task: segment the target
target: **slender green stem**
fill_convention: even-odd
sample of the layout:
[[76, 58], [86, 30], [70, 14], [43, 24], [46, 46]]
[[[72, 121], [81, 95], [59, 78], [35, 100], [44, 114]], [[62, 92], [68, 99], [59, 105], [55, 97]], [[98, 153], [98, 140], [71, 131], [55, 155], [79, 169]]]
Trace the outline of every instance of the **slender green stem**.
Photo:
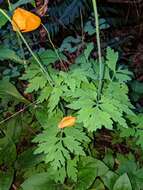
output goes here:
[[[53, 80], [52, 79], [43, 66], [37, 57], [33, 52], [32, 50], [23, 36], [19, 30], [17, 26], [17, 32], [24, 43], [31, 54], [35, 60], [39, 65], [42, 73], [45, 74], [48, 81], [51, 86], [55, 85], [54, 84]], [[1, 9], [0, 8], [0, 12], [12, 23], [12, 21], [10, 17]]]
[[41, 72], [46, 75], [46, 77], [50, 85], [53, 86], [53, 81], [43, 66], [37, 57], [33, 52], [31, 48], [30, 47], [21, 33], [21, 32], [18, 31], [18, 33], [21, 38], [25, 44], [27, 48], [35, 60], [39, 65], [41, 69]]
[[92, 0], [93, 7], [94, 11], [95, 19], [96, 32], [97, 44], [98, 51], [99, 67], [99, 81], [98, 92], [97, 99], [100, 100], [102, 91], [103, 82], [103, 78], [104, 68], [103, 68], [104, 66], [102, 62], [101, 46], [100, 40], [100, 36], [99, 21], [97, 7], [97, 5], [96, 0]]
[[50, 34], [46, 27], [45, 28], [44, 24], [41, 24], [47, 33], [49, 41], [51, 45], [57, 56], [57, 57], [65, 70], [66, 70], [66, 69], [62, 60], [56, 48], [55, 49], [55, 45], [54, 45], [50, 36]]
[[9, 10], [13, 10], [12, 9], [11, 5], [10, 0], [7, 0], [9, 6]]
[[[17, 32], [16, 33], [16, 34], [18, 42], [22, 55], [24, 61], [24, 65], [26, 62], [24, 52], [20, 38]], [[9, 10], [12, 11], [12, 7], [10, 1], [11, 0], [7, 0], [9, 6]]]
[[[83, 16], [81, 10], [80, 10], [81, 24], [81, 28], [82, 32], [81, 30], [82, 40], [82, 45], [84, 48], [84, 28], [83, 30], [84, 26], [83, 21]], [[85, 53], [86, 52], [83, 52], [86, 63], [88, 63], [88, 59]]]

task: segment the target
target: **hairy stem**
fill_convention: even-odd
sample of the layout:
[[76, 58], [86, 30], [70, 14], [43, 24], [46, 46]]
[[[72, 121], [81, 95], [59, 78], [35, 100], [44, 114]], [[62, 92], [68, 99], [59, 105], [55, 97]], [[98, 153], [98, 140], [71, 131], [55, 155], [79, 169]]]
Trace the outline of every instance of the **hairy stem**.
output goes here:
[[101, 98], [102, 89], [103, 83], [103, 78], [104, 68], [103, 68], [104, 66], [102, 62], [101, 46], [100, 39], [100, 34], [99, 23], [99, 19], [98, 15], [97, 6], [96, 0], [92, 0], [93, 7], [94, 11], [95, 20], [96, 32], [97, 44], [98, 52], [99, 68], [99, 82], [98, 87], [97, 100], [100, 100]]

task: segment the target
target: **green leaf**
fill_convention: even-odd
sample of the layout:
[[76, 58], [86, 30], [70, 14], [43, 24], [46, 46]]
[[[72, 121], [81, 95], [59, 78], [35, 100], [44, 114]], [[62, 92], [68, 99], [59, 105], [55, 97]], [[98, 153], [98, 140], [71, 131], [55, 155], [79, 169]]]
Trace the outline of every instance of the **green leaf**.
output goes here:
[[62, 167], [63, 166], [65, 166], [66, 159], [70, 159], [70, 156], [69, 151], [64, 148], [63, 145], [62, 141], [60, 141], [60, 138], [54, 137], [57, 135], [49, 137], [48, 133], [47, 133], [48, 131], [41, 134], [35, 138], [33, 142], [39, 142], [41, 143], [37, 146], [40, 146], [36, 149], [35, 153], [38, 154], [44, 152], [45, 154], [45, 159], [44, 159], [46, 163], [51, 163], [51, 165], [54, 169], [55, 170]]
[[[50, 125], [51, 127], [51, 132], [54, 132], [54, 134], [57, 132], [57, 127], [54, 126], [57, 126], [58, 122], [60, 121], [63, 116], [63, 114], [60, 110], [56, 110], [56, 111], [52, 113], [52, 117], [49, 117], [48, 110], [47, 108], [42, 108], [44, 109], [37, 109], [36, 112], [36, 118], [40, 124], [41, 124], [42, 128], [49, 128]], [[51, 134], [52, 136], [53, 134], [53, 133]], [[53, 125], [53, 129], [52, 127]]]
[[[0, 11], [0, 28], [6, 24], [8, 20]], [[1, 52], [1, 47], [0, 49], [0, 54]], [[1, 61], [1, 56], [0, 59]], [[6, 12], [6, 11], [5, 10], [5, 12]]]
[[142, 129], [143, 127], [143, 114], [141, 113], [139, 114], [137, 114], [133, 116], [132, 115], [128, 115], [128, 117], [132, 124], [135, 124], [135, 128], [138, 129]]
[[43, 159], [44, 155], [34, 155], [34, 152], [35, 148], [29, 148], [29, 149], [25, 151], [18, 155], [15, 165], [16, 169], [20, 170], [21, 169], [27, 170], [25, 169], [30, 168], [31, 168], [36, 165], [43, 161]]
[[103, 100], [103, 102], [100, 107], [101, 107], [101, 109], [108, 113], [112, 119], [116, 122], [117, 122], [122, 126], [126, 128], [128, 128], [126, 121], [123, 117], [123, 110], [119, 110], [119, 109], [118, 105], [112, 103], [114, 103], [114, 100], [106, 99], [107, 98], [103, 99], [105, 98], [101, 99]]
[[14, 98], [20, 101], [25, 103], [29, 103], [29, 101], [24, 98], [18, 91], [14, 85], [7, 80], [5, 79], [3, 80], [1, 80], [0, 83], [0, 95], [1, 97], [5, 96], [9, 96]]
[[[128, 127], [124, 114], [135, 116], [131, 109], [133, 109], [134, 108], [130, 102], [128, 96], [127, 97], [128, 90], [127, 86], [124, 84], [120, 84], [116, 82], [111, 82], [105, 90], [103, 95], [102, 96], [99, 104], [97, 104], [97, 95], [96, 90], [97, 92], [95, 85], [91, 83], [82, 83], [82, 84], [81, 88], [77, 88], [73, 94], [71, 91], [65, 93], [65, 97], [66, 95], [70, 97], [71, 97], [72, 101], [67, 107], [74, 110], [77, 110], [77, 122], [85, 124], [84, 125], [84, 127], [88, 128], [88, 130], [92, 131], [96, 131], [97, 129], [101, 129], [102, 127], [103, 126], [109, 129], [113, 129], [113, 122], [117, 122], [118, 123], [123, 127], [128, 128]], [[119, 93], [120, 91], [120, 95], [119, 97]]]
[[137, 137], [136, 144], [141, 146], [142, 150], [143, 148], [143, 131], [138, 129], [136, 132], [135, 136]]
[[[65, 168], [66, 167], [62, 167], [57, 170], [54, 170], [53, 178], [52, 178], [55, 182], [59, 183], [60, 182], [62, 184], [64, 184], [65, 179], [67, 176]], [[56, 188], [56, 190], [57, 190], [57, 189]]]
[[14, 175], [14, 171], [12, 170], [5, 172], [4, 171], [0, 171], [0, 190], [6, 190], [10, 189], [10, 188], [12, 184]]
[[48, 190], [56, 190], [56, 184], [54, 184], [54, 182], [50, 179], [49, 178], [49, 173], [45, 173], [47, 172], [43, 173], [36, 174], [25, 180], [23, 184], [21, 186], [23, 190], [47, 190], [47, 186], [48, 188]]
[[12, 139], [14, 143], [18, 143], [20, 139], [22, 130], [23, 123], [22, 122], [22, 117], [21, 115], [17, 115], [17, 116], [16, 118], [12, 118], [7, 122], [5, 127], [6, 129], [5, 131], [6, 135]]
[[79, 55], [75, 60], [75, 63], [78, 64], [87, 64], [86, 58], [84, 54]]
[[17, 53], [12, 50], [1, 45], [0, 46], [0, 60], [3, 60], [1, 61], [5, 60], [9, 60], [13, 61], [17, 63], [23, 64], [24, 63], [22, 59], [17, 55], [15, 54]]
[[[48, 50], [41, 52], [40, 52], [37, 54], [39, 59], [40, 59], [40, 60], [44, 65], [48, 65], [52, 63], [54, 63], [60, 58], [58, 58], [56, 53], [55, 52], [55, 51], [48, 49], [50, 50]], [[66, 55], [65, 57], [62, 53], [58, 52], [59, 57], [60, 55], [61, 60], [67, 60]], [[34, 64], [35, 63], [36, 63], [35, 59], [33, 59], [33, 57], [29, 59], [30, 62]]]
[[135, 129], [133, 128], [124, 128], [120, 126], [118, 126], [120, 131], [120, 137], [131, 137], [135, 136], [136, 132], [135, 134]]
[[126, 69], [121, 69], [119, 68], [116, 73], [115, 76], [118, 81], [122, 83], [126, 82], [131, 80], [131, 76], [133, 75], [131, 72]]
[[131, 183], [132, 187], [133, 190], [135, 189], [136, 190], [140, 190], [143, 186], [143, 178], [142, 176], [143, 170], [141, 167], [139, 170], [138, 163], [137, 164], [136, 160], [133, 154], [131, 153], [127, 155], [126, 156], [121, 154], [118, 154], [118, 158], [117, 156], [118, 161], [120, 164], [118, 168], [118, 170], [116, 170], [117, 173], [121, 175], [125, 173], [127, 173]]
[[85, 152], [84, 152], [80, 142], [78, 142], [75, 138], [71, 136], [68, 136], [64, 138], [63, 141], [64, 144], [67, 149], [70, 150], [71, 153], [74, 153], [74, 155], [80, 155], [85, 156]]
[[114, 50], [109, 47], [107, 49], [107, 53], [106, 57], [107, 59], [106, 64], [114, 73], [116, 70], [116, 65], [118, 58], [118, 52], [114, 52]]
[[[51, 146], [48, 153], [50, 154], [48, 155], [47, 156], [45, 160], [46, 163], [52, 162], [51, 165], [52, 166], [54, 170], [58, 170], [56, 169], [63, 167], [61, 166], [65, 166], [66, 160], [70, 159], [70, 154], [68, 150], [66, 150], [62, 143], [62, 141], [60, 142], [58, 138], [56, 142], [55, 140], [55, 143], [52, 144], [50, 143]], [[45, 153], [47, 153], [46, 151]]]
[[61, 95], [62, 97], [63, 92], [60, 88], [57, 87], [53, 88], [53, 89], [50, 96], [48, 106], [50, 114], [58, 104], [60, 100]]
[[83, 108], [79, 111], [78, 112], [78, 116], [77, 118], [79, 123], [83, 122], [84, 126], [85, 127], [90, 131], [96, 131], [97, 129], [101, 129], [102, 127], [103, 126], [104, 126], [109, 129], [112, 129], [113, 125], [112, 127], [113, 121], [112, 122], [111, 117], [108, 113], [103, 111], [97, 107], [93, 108], [85, 108], [87, 107]]
[[88, 122], [89, 126], [87, 126], [88, 128], [88, 130], [92, 131], [96, 131], [97, 129], [101, 129], [102, 127], [103, 126], [104, 126], [109, 129], [112, 129], [113, 121], [111, 120], [111, 116], [107, 113], [103, 111], [98, 108], [94, 108], [96, 109], [93, 109], [92, 115], [90, 117]]
[[107, 173], [109, 169], [108, 168], [104, 163], [98, 160], [91, 157], [83, 157], [81, 160], [81, 165], [79, 169], [78, 178], [77, 184], [75, 189], [78, 190], [83, 190], [87, 189], [91, 186], [94, 181], [96, 177], [101, 177]]
[[28, 86], [28, 87], [25, 92], [28, 93], [33, 93], [31, 92], [36, 91], [43, 88], [43, 86], [44, 88], [47, 82], [47, 80], [45, 76], [41, 75], [42, 76], [37, 76], [30, 80], [29, 82], [30, 82]]
[[95, 45], [91, 42], [92, 43], [88, 43], [86, 49], [84, 50], [84, 54], [87, 60], [88, 60], [89, 57], [92, 50], [93, 50], [94, 46]]
[[91, 108], [94, 104], [94, 103], [95, 102], [90, 99], [86, 99], [86, 102], [84, 98], [81, 98], [77, 101], [73, 101], [71, 104], [67, 105], [68, 108], [76, 110], [80, 109], [84, 107], [86, 108], [87, 107]]
[[93, 26], [91, 21], [89, 21], [85, 24], [84, 28], [84, 32], [89, 33], [87, 34], [92, 35], [96, 33], [96, 30], [94, 26]]
[[113, 190], [132, 190], [132, 187], [129, 179], [127, 174], [126, 173], [124, 174], [118, 178], [116, 182], [115, 183], [114, 188], [113, 186]]
[[66, 135], [67, 136], [71, 136], [77, 140], [78, 141], [82, 143], [85, 142], [89, 143], [90, 141], [89, 137], [87, 136], [85, 132], [83, 132], [83, 130], [80, 125], [77, 129], [77, 127], [68, 128], [64, 130], [64, 131]]
[[104, 92], [104, 96], [109, 97], [107, 98], [118, 100], [121, 104], [125, 105], [124, 104], [131, 108], [133, 108], [133, 107], [130, 102], [129, 100], [128, 93], [128, 88], [126, 84], [124, 83], [120, 84], [122, 83], [114, 82], [110, 82], [110, 83], [107, 88], [106, 88]]
[[105, 155], [104, 159], [103, 160], [105, 164], [106, 162], [106, 164], [109, 168], [113, 169], [114, 165], [114, 159], [113, 154], [111, 150], [108, 150]]
[[26, 72], [22, 75], [23, 76], [19, 78], [22, 80], [28, 80], [33, 78], [39, 74], [40, 74], [40, 67], [34, 64], [32, 64], [29, 66], [28, 67], [26, 70]]
[[47, 128], [49, 125], [48, 117], [48, 113], [46, 109], [37, 109], [35, 114], [36, 118], [40, 124], [43, 128]]
[[77, 175], [78, 171], [77, 166], [77, 161], [79, 160], [76, 159], [72, 159], [74, 160], [68, 160], [67, 163], [67, 173], [68, 177], [74, 181], [75, 183], [77, 180]]
[[116, 158], [120, 164], [118, 167], [117, 172], [121, 175], [125, 173], [126, 173], [130, 174], [135, 172], [136, 171], [138, 166], [137, 165], [135, 161], [135, 157], [131, 152], [127, 155], [119, 154], [118, 153]]
[[50, 95], [52, 90], [51, 86], [47, 86], [45, 87], [41, 90], [40, 95], [38, 98], [38, 102], [42, 103], [43, 101], [48, 99]]
[[0, 138], [0, 165], [2, 164], [6, 164], [7, 166], [11, 166], [14, 162], [16, 159], [16, 147], [11, 138], [7, 136], [4, 136], [6, 137]]
[[[54, 169], [61, 168], [61, 166], [65, 166], [65, 162], [70, 159], [70, 153], [74, 153], [76, 155], [85, 155], [85, 154], [81, 145], [80, 140], [78, 141], [71, 133], [69, 137], [69, 135], [65, 133], [66, 136], [62, 138], [60, 137], [56, 137], [56, 134], [51, 136], [49, 136], [50, 133], [48, 134], [49, 128], [48, 131], [44, 131], [44, 133], [39, 135], [40, 136], [35, 137], [34, 142], [40, 142], [39, 146], [40, 147], [36, 149], [35, 153], [40, 153], [44, 152], [46, 154], [45, 161], [47, 163], [51, 162], [51, 164]], [[86, 141], [86, 137], [85, 135], [85, 139]], [[73, 144], [74, 142], [74, 146]], [[47, 137], [48, 136], [48, 139]], [[66, 146], [63, 146], [64, 145]]]
[[67, 86], [71, 89], [69, 90], [72, 90], [74, 92], [77, 85], [79, 86], [79, 82], [78, 84], [75, 83], [77, 83], [75, 78], [74, 77], [73, 78], [71, 74], [63, 72], [60, 72], [60, 76], [62, 76], [63, 80], [63, 81], [66, 85]]
[[143, 83], [135, 80], [136, 81], [132, 81], [130, 85], [131, 85], [132, 90], [136, 93], [141, 94], [143, 94]]
[[60, 51], [67, 51], [71, 53], [75, 52], [78, 48], [79, 46], [80, 48], [81, 37], [75, 38], [71, 36], [69, 36], [64, 39], [60, 48]]
[[[139, 188], [137, 190], [141, 188], [139, 187], [143, 187], [143, 168], [138, 169], [135, 173], [135, 175], [136, 183]], [[132, 181], [131, 180], [131, 182], [132, 182]]]
[[[105, 187], [103, 183], [100, 179], [96, 179], [92, 187], [93, 188], [89, 190], [92, 190], [105, 190]], [[96, 189], [94, 189], [94, 188], [95, 188]]]
[[136, 128], [134, 132], [134, 137], [136, 137], [136, 145], [140, 145], [143, 150], [143, 133], [142, 126], [143, 128], [142, 124], [143, 122], [142, 118], [142, 114], [139, 114], [139, 117], [136, 118], [138, 118], [138, 122], [135, 124], [137, 124]]
[[109, 28], [110, 26], [107, 21], [103, 18], [100, 18], [99, 20], [99, 24], [100, 30]]
[[80, 168], [78, 175], [78, 182], [77, 180], [76, 190], [84, 190], [89, 188], [92, 184], [97, 176], [94, 166], [94, 164], [90, 163], [88, 164], [84, 167]]
[[63, 131], [58, 129], [58, 122], [57, 122], [54, 127], [52, 123], [52, 119], [47, 129], [43, 130], [43, 132], [35, 137], [33, 141], [34, 142], [38, 143], [38, 147], [35, 151], [36, 154], [43, 153], [45, 157], [44, 160], [46, 163], [50, 163], [53, 169], [55, 170], [60, 169], [60, 168], [65, 166], [66, 162], [71, 159], [71, 152], [73, 155], [73, 152], [75, 156], [84, 155], [85, 155], [83, 145], [80, 143], [86, 142], [84, 143], [89, 143], [89, 139], [86, 135], [82, 128], [79, 128], [75, 129], [75, 127], [71, 128], [64, 129]]
[[109, 189], [113, 189], [113, 187], [118, 177], [119, 176], [115, 173], [111, 171], [108, 171], [102, 178], [102, 180], [107, 188]]

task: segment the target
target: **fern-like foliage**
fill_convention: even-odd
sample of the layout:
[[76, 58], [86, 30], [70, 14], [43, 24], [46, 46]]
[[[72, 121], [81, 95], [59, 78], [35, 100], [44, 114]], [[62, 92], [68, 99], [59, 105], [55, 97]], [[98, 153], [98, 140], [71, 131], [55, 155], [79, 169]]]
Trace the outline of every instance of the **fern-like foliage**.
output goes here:
[[[126, 70], [120, 70], [122, 74], [122, 78], [121, 79], [119, 75], [119, 70], [120, 69], [116, 68], [116, 62], [118, 58], [118, 54], [113, 52], [114, 51], [109, 48], [107, 50], [107, 61], [105, 62], [106, 72], [105, 77], [107, 77], [108, 83], [107, 82], [108, 85], [104, 87], [102, 96], [100, 101], [97, 101], [97, 87], [96, 83], [87, 82], [83, 82], [80, 89], [77, 89], [75, 93], [69, 93], [69, 96], [74, 97], [74, 100], [68, 106], [68, 108], [76, 110], [78, 115], [78, 120], [81, 124], [82, 121], [84, 125], [84, 127], [88, 128], [88, 130], [95, 131], [98, 129], [102, 128], [102, 126], [104, 126], [109, 129], [113, 129], [113, 122], [118, 123], [122, 126], [126, 128], [128, 127], [125, 119], [124, 114], [132, 114], [134, 113], [130, 110], [134, 108], [133, 107], [130, 102], [127, 95], [128, 91], [128, 89], [127, 85], [123, 82], [130, 79], [129, 77], [130, 76], [125, 74]], [[80, 60], [81, 62], [82, 64], [82, 60]], [[119, 93], [120, 91], [120, 95], [119, 97]], [[128, 74], [130, 74], [129, 71]], [[113, 56], [110, 55], [112, 54]]]
[[141, 113], [139, 114], [137, 114], [133, 116], [129, 115], [128, 118], [131, 123], [130, 122], [130, 127], [126, 129], [122, 128], [119, 126], [118, 128], [120, 132], [120, 137], [125, 138], [135, 137], [134, 142], [135, 144], [140, 146], [143, 150], [143, 129], [142, 131], [143, 127], [143, 114]]
[[[54, 83], [51, 87], [43, 74], [33, 60], [31, 60], [31, 64], [27, 69], [22, 78], [24, 80], [28, 80], [29, 84], [26, 90], [27, 93], [36, 92], [37, 103], [40, 103], [44, 110], [37, 111], [36, 117], [43, 128], [42, 133], [35, 137], [33, 141], [39, 145], [35, 152], [37, 154], [45, 154], [44, 161], [49, 164], [56, 174], [54, 174], [56, 181], [64, 181], [65, 177], [67, 176], [73, 180], [77, 180], [77, 168], [76, 170], [77, 161], [74, 161], [75, 158], [86, 155], [85, 147], [87, 147], [90, 141], [88, 137], [87, 132], [95, 131], [102, 128], [103, 126], [108, 129], [112, 129], [115, 124], [119, 125], [123, 128], [128, 128], [127, 120], [126, 116], [130, 115], [134, 116], [133, 109], [134, 109], [128, 97], [128, 89], [126, 82], [131, 79], [131, 73], [127, 70], [120, 67], [116, 64], [118, 59], [118, 53], [115, 53], [111, 48], [107, 48], [106, 60], [103, 60], [105, 66], [104, 85], [102, 91], [100, 100], [97, 99], [99, 78], [98, 72], [99, 70], [99, 66], [97, 62], [90, 57], [91, 53], [94, 47], [93, 43], [89, 43], [82, 54], [76, 59], [75, 64], [71, 66], [69, 71], [65, 72], [56, 70], [52, 68], [50, 62], [55, 62], [57, 58], [54, 59], [47, 64], [49, 55], [48, 50], [45, 54], [47, 61], [43, 61], [43, 65], [50, 75]], [[73, 115], [77, 117], [77, 121], [75, 127], [63, 129], [58, 129], [58, 124], [62, 118], [62, 117], [67, 115]], [[39, 55], [40, 61], [44, 60], [41, 53]], [[70, 168], [72, 168], [70, 173]]]
[[[81, 155], [84, 156], [86, 155], [84, 149], [84, 143], [88, 144], [90, 140], [87, 136], [86, 134], [81, 127], [76, 127], [68, 129], [62, 130], [58, 129], [58, 123], [61, 119], [62, 117], [62, 113], [58, 109], [53, 116], [49, 118], [48, 116], [48, 112], [42, 112], [42, 115], [40, 109], [37, 113], [37, 118], [38, 120], [42, 125], [44, 129], [43, 132], [34, 138], [33, 142], [38, 143], [38, 147], [35, 152], [37, 154], [43, 153], [45, 155], [44, 160], [46, 163], [50, 163], [50, 164], [52, 168], [55, 172], [59, 172], [56, 175], [58, 179], [58, 180], [63, 181], [66, 176], [66, 171], [69, 178], [70, 178], [74, 180], [77, 178], [77, 172], [76, 167], [77, 163], [77, 159], [73, 159], [73, 158]], [[62, 170], [64, 172], [62, 176], [61, 174]]]
[[40, 71], [38, 71], [38, 67], [32, 66], [23, 77], [23, 79], [29, 79], [29, 85], [26, 91], [30, 93], [34, 91], [40, 90], [38, 99], [40, 103], [46, 99], [48, 104], [47, 107], [50, 114], [55, 109], [59, 107], [60, 100], [64, 101], [68, 108], [76, 111], [77, 118], [79, 123], [83, 123], [84, 127], [88, 128], [88, 130], [95, 131], [103, 126], [109, 129], [113, 129], [113, 122], [118, 123], [122, 126], [127, 128], [127, 124], [124, 115], [133, 114], [131, 110], [133, 107], [129, 100], [128, 95], [128, 88], [125, 82], [129, 80], [131, 73], [127, 70], [122, 69], [117, 67], [116, 63], [119, 55], [109, 48], [107, 50], [107, 61], [105, 61], [105, 73], [106, 85], [104, 86], [100, 101], [97, 100], [98, 74], [98, 64], [88, 57], [93, 48], [93, 44], [89, 43], [83, 53], [77, 58], [76, 63], [70, 70], [69, 72], [60, 72], [56, 71], [49, 66], [48, 68], [54, 81], [54, 86], [52, 87], [50, 86]]

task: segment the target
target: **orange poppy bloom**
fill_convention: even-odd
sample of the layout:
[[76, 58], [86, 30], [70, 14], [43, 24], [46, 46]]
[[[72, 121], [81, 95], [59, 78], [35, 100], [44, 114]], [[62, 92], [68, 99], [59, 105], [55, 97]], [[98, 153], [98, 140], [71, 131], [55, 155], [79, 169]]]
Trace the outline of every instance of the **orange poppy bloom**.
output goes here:
[[68, 116], [66, 117], [64, 117], [60, 122], [58, 126], [58, 128], [60, 128], [63, 129], [61, 128], [71, 127], [75, 124], [76, 118], [77, 117]]
[[40, 26], [41, 22], [40, 16], [39, 18], [37, 15], [36, 15], [32, 13], [21, 8], [17, 8], [14, 12], [12, 19], [12, 26], [14, 31], [17, 31], [17, 27], [21, 32], [28, 32], [32, 31], [36, 29]]

